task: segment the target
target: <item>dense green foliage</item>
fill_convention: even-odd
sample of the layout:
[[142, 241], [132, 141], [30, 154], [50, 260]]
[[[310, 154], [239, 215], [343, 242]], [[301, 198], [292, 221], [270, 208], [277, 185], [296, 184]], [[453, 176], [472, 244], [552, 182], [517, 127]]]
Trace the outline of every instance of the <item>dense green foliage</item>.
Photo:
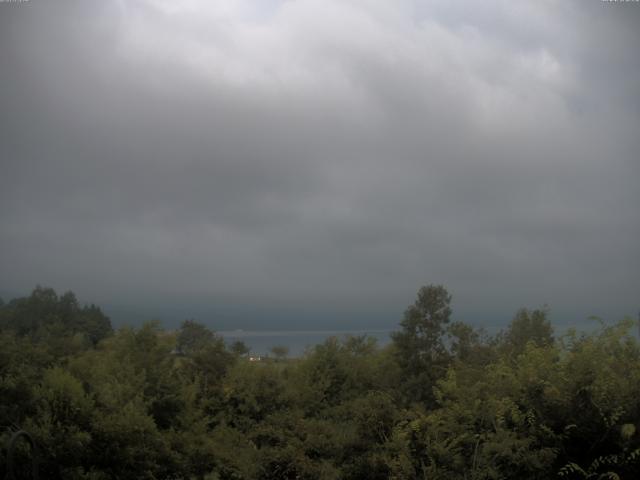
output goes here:
[[630, 318], [587, 335], [572, 331], [555, 339], [545, 310], [519, 311], [506, 331], [492, 338], [461, 322], [451, 322], [450, 294], [441, 286], [422, 287], [414, 304], [408, 308], [390, 345], [382, 349], [368, 337], [331, 338], [299, 358], [288, 358], [286, 348], [274, 346], [275, 359], [250, 362], [245, 344], [226, 345], [221, 337], [194, 321], [185, 321], [177, 332], [163, 331], [157, 323], [112, 331], [109, 321], [96, 306], [80, 307], [73, 293], [58, 296], [50, 289], [37, 288], [29, 297], [0, 304], [0, 421], [3, 445], [11, 431], [20, 428], [33, 434], [42, 456], [41, 478], [62, 479], [544, 479], [640, 478], [640, 346], [634, 334], [636, 326]]

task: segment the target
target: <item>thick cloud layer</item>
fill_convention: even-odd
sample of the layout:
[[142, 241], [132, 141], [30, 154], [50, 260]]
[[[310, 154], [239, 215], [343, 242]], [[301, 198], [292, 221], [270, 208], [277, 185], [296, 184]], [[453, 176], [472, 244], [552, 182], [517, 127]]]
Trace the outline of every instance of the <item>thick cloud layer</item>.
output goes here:
[[0, 4], [0, 112], [0, 222], [0, 292], [25, 293], [37, 283], [76, 291], [81, 298], [170, 320], [183, 316], [218, 319], [225, 327], [270, 327], [284, 321], [301, 328], [358, 321], [392, 325], [422, 283], [444, 283], [453, 294], [457, 315], [476, 322], [504, 321], [517, 307], [549, 304], [561, 323], [597, 314], [612, 318], [635, 313], [640, 305], [640, 183], [640, 56], [638, 52], [640, 4], [601, 2], [318, 1], [41, 1]]

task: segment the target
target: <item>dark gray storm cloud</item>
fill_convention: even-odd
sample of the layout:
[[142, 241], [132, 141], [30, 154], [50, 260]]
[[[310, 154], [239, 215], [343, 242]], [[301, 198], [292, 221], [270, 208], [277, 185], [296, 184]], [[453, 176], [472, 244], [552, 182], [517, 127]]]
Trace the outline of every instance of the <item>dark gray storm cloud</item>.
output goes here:
[[393, 324], [421, 284], [444, 283], [454, 295], [454, 310], [471, 321], [503, 321], [518, 307], [549, 304], [561, 323], [597, 314], [612, 318], [635, 313], [640, 305], [640, 183], [640, 56], [638, 52], [640, 4], [603, 2], [295, 1], [35, 1], [0, 4], [0, 266], [0, 292], [25, 293], [38, 283], [76, 291], [80, 298], [156, 315], [212, 316], [217, 308], [240, 325], [276, 324], [278, 316], [298, 319], [298, 327], [323, 317], [333, 323], [358, 317]]

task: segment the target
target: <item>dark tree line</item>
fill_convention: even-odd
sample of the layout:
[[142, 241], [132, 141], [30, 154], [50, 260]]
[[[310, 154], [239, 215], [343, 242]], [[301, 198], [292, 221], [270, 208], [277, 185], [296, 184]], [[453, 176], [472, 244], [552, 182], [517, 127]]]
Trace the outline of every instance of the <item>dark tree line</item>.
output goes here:
[[[390, 344], [382, 349], [369, 337], [330, 338], [298, 358], [288, 358], [285, 349], [275, 347], [276, 359], [250, 363], [245, 344], [226, 345], [220, 336], [191, 319], [175, 332], [165, 331], [156, 323], [113, 331], [109, 320], [97, 306], [81, 306], [72, 292], [58, 296], [53, 290], [37, 287], [30, 296], [0, 304], [0, 445], [18, 428], [28, 431], [39, 446], [43, 479], [549, 479], [640, 478], [640, 346], [634, 334], [636, 326], [630, 318], [588, 334], [572, 331], [555, 337], [546, 309], [518, 311], [506, 330], [492, 337], [464, 323], [451, 321], [451, 297], [443, 286], [421, 287], [414, 304], [408, 307]], [[17, 450], [17, 462], [25, 465], [30, 453], [26, 447]], [[4, 478], [6, 464], [1, 462], [0, 476]], [[7, 459], [4, 446], [0, 458]]]

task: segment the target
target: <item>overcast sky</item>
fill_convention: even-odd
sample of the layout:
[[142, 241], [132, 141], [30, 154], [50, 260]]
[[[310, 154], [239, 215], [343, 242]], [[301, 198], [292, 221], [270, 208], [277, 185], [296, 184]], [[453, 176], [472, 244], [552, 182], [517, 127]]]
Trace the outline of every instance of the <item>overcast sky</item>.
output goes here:
[[550, 306], [554, 321], [571, 324], [593, 314], [616, 320], [640, 309], [640, 4], [598, 1], [504, 1], [196, 0], [32, 1], [0, 4], [0, 291], [3, 297], [26, 294], [37, 284], [76, 292], [81, 301], [98, 302], [117, 322], [152, 316], [170, 323], [189, 316], [221, 328], [394, 326], [422, 284], [444, 284], [453, 295], [454, 317], [485, 325], [508, 320], [518, 307]]

